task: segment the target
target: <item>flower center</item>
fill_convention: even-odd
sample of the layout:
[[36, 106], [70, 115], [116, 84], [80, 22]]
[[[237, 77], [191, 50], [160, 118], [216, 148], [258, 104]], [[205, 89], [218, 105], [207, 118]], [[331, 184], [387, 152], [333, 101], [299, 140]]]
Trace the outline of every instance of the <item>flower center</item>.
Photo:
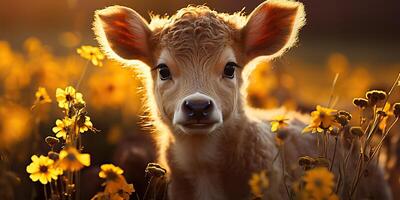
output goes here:
[[76, 156], [75, 155], [70, 153], [71, 154], [69, 154], [65, 157], [70, 161], [75, 161], [76, 160]]
[[73, 99], [73, 97], [69, 94], [66, 95], [66, 100], [68, 101], [72, 101]]
[[316, 179], [314, 182], [315, 186], [319, 188], [321, 188], [323, 186], [323, 182], [319, 179]]
[[325, 117], [327, 116], [325, 112], [321, 112], [319, 116], [321, 119], [327, 118]]
[[118, 177], [118, 175], [114, 172], [110, 170], [105, 172], [106, 174], [106, 179], [110, 181], [115, 181]]
[[39, 168], [40, 172], [45, 173], [48, 171], [48, 167], [46, 166], [40, 166]]
[[114, 91], [115, 87], [115, 86], [111, 84], [107, 86], [107, 91], [112, 92]]

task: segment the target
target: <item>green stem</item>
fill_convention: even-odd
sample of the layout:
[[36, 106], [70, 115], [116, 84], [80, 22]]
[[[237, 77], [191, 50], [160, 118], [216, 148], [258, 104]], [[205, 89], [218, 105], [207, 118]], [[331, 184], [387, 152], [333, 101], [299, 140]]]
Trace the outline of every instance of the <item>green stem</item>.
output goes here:
[[323, 140], [324, 144], [324, 158], [328, 159], [327, 153], [328, 145], [328, 138], [327, 133], [325, 130], [324, 132], [323, 138], [324, 142]]
[[48, 199], [47, 193], [46, 184], [43, 185], [44, 189], [44, 192], [45, 200], [49, 200]]
[[354, 141], [352, 138], [351, 143], [351, 145], [349, 151], [348, 151], [344, 161], [344, 171], [346, 171], [348, 162], [349, 159], [354, 147]]
[[[379, 153], [382, 146], [383, 146], [383, 142], [390, 131], [399, 119], [400, 118], [396, 118], [396, 119], [387, 130], [381, 139], [378, 145], [377, 144], [377, 149], [373, 152], [371, 156], [366, 163], [365, 166], [360, 166], [362, 167], [361, 171], [362, 171], [369, 166], [370, 162], [372, 161], [378, 151]], [[354, 194], [355, 190], [358, 185], [362, 174], [360, 173], [361, 174], [357, 174], [357, 178], [353, 189], [351, 195], [352, 196]]]
[[331, 108], [332, 106], [333, 95], [334, 96], [333, 94], [336, 86], [337, 81], [339, 77], [339, 73], [336, 73], [336, 74], [331, 87], [330, 96], [328, 104], [328, 108]]
[[288, 187], [286, 183], [286, 178], [285, 171], [286, 171], [285, 167], [284, 152], [284, 144], [282, 144], [280, 149], [281, 153], [280, 154], [282, 166], [282, 175], [283, 181], [287, 195], [288, 195], [289, 199], [293, 199], [292, 198], [289, 191]]
[[331, 161], [331, 165], [329, 170], [332, 171], [332, 169], [334, 164], [337, 148], [338, 138], [339, 137], [335, 136], [335, 142], [333, 156]]
[[150, 187], [151, 187], [151, 183], [152, 183], [153, 176], [151, 176], [145, 191], [143, 198], [143, 200], [146, 200], [147, 199], [147, 195]]
[[76, 90], [78, 90], [83, 79], [85, 75], [90, 61], [88, 60], [85, 65], [82, 73], [81, 74], [81, 75], [75, 87]]

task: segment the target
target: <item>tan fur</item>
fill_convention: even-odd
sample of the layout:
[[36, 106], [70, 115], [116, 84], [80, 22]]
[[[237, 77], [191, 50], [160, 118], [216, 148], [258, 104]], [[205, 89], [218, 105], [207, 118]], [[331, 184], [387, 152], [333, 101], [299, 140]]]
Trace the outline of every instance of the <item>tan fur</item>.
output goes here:
[[[182, 9], [170, 17], [153, 16], [150, 25], [138, 14], [129, 8], [114, 6], [96, 12], [94, 26], [98, 41], [108, 56], [130, 66], [134, 65], [139, 68], [147, 83], [146, 88], [148, 95], [147, 100], [148, 112], [156, 129], [156, 138], [159, 148], [159, 161], [168, 168], [170, 178], [169, 195], [171, 199], [250, 199], [248, 183], [251, 173], [267, 169], [271, 180], [271, 187], [267, 195], [269, 199], [287, 199], [282, 182], [282, 167], [279, 162], [272, 165], [272, 161], [278, 150], [274, 142], [274, 136], [266, 120], [282, 111], [257, 111], [249, 109], [246, 105], [243, 91], [247, 84], [247, 76], [253, 68], [249, 62], [254, 59], [271, 59], [281, 55], [296, 42], [299, 29], [304, 25], [305, 17], [303, 4], [291, 1], [271, 0], [262, 4], [247, 16], [240, 12], [232, 15], [216, 12], [204, 6], [191, 6]], [[223, 122], [210, 132], [199, 134], [191, 134], [184, 131], [172, 121], [179, 112], [179, 107], [187, 96], [199, 93], [215, 101], [215, 111], [221, 114]], [[299, 178], [301, 170], [294, 168], [300, 155], [316, 155], [316, 138], [310, 135], [299, 136], [304, 124], [304, 117], [296, 113], [286, 113], [290, 119], [290, 134], [285, 151], [285, 157], [289, 167], [287, 170], [295, 177]], [[161, 63], [167, 64], [172, 75], [172, 80], [161, 81], [154, 67]], [[227, 62], [235, 62], [239, 64], [234, 79], [226, 79], [221, 75]]]

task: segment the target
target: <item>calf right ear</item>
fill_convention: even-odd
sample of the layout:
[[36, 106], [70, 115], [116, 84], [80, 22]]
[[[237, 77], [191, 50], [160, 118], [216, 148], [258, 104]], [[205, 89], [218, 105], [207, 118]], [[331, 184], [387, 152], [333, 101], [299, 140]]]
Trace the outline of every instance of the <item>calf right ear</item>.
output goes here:
[[152, 34], [145, 19], [144, 19], [135, 11], [129, 8], [121, 6], [111, 6], [104, 9], [95, 11], [94, 27], [93, 29], [97, 37], [98, 42], [102, 48], [110, 58], [115, 59], [121, 62], [126, 63], [127, 60], [140, 60], [148, 65], [152, 65], [152, 56], [151, 52], [152, 46], [150, 42]]
[[272, 58], [280, 55], [289, 48], [296, 42], [299, 29], [305, 24], [305, 16], [303, 4], [294, 1], [278, 0], [268, 0], [257, 7], [250, 15], [246, 24], [241, 31], [243, 41], [244, 51], [248, 59], [251, 60], [259, 56], [268, 56]]

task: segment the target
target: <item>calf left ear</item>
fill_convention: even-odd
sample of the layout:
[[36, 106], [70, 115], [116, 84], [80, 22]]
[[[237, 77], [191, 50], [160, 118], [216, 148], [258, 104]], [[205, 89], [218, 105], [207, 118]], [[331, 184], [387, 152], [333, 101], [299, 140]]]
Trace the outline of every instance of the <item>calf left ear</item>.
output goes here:
[[242, 28], [241, 33], [244, 51], [248, 61], [249, 61], [259, 56], [263, 56], [276, 57], [281, 55], [284, 51], [293, 46], [296, 41], [299, 30], [305, 23], [305, 13], [303, 4], [298, 2], [278, 0], [270, 0], [261, 4], [251, 13], [245, 26]]
[[108, 56], [121, 62], [126, 63], [131, 60], [140, 60], [148, 65], [152, 64], [151, 44], [150, 40], [151, 40], [152, 33], [148, 26], [148, 23], [135, 11], [129, 8], [121, 6], [111, 6], [95, 12], [94, 31], [101, 46]]

